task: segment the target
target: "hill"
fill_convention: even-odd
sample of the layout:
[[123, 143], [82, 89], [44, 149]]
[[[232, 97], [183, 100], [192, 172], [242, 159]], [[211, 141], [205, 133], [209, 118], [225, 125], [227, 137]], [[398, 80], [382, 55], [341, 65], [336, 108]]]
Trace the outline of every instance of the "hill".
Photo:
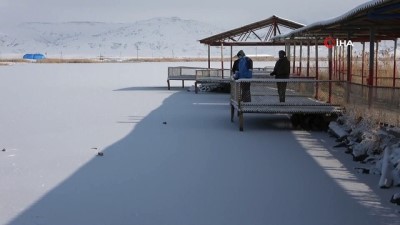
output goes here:
[[[198, 40], [224, 31], [224, 29], [208, 24], [192, 20], [186, 20], [175, 17], [170, 18], [157, 18], [129, 23], [78, 22], [52, 23], [40, 23], [34, 22], [21, 24], [11, 28], [0, 30], [0, 57], [17, 56], [27, 53], [42, 53], [52, 58], [75, 57], [96, 57], [100, 56], [109, 57], [198, 57], [207, 55], [207, 46], [200, 44]], [[213, 49], [215, 54], [219, 54], [217, 49]]]

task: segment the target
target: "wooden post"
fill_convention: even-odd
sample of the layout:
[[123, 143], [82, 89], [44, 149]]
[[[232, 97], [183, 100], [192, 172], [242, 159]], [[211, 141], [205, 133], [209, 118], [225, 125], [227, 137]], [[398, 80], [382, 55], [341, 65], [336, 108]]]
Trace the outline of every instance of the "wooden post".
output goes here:
[[316, 68], [316, 72], [315, 76], [318, 81], [319, 78], [319, 73], [318, 69], [319, 71], [318, 58], [318, 40], [319, 39], [315, 38], [315, 57], [316, 61], [315, 64]]
[[210, 45], [208, 45], [208, 68], [210, 69], [211, 68], [210, 65], [211, 60], [210, 53]]
[[344, 71], [345, 65], [345, 47], [343, 46], [341, 46], [342, 56], [342, 75], [341, 80], [345, 80], [344, 77], [345, 74], [344, 73], [345, 69]]
[[365, 54], [365, 42], [362, 42], [363, 47], [362, 50], [362, 58], [361, 73], [361, 77], [362, 81], [361, 79], [361, 84], [364, 85], [364, 70]]
[[370, 48], [369, 69], [369, 74], [367, 82], [369, 87], [368, 96], [368, 103], [369, 109], [372, 105], [373, 95], [373, 84], [374, 70], [374, 66], [375, 48], [374, 50], [375, 44], [375, 32], [373, 28], [371, 28], [370, 31]]
[[375, 86], [378, 86], [378, 55], [379, 57], [378, 53], [378, 50], [379, 46], [378, 41], [376, 41], [375, 59]]
[[[317, 81], [319, 78], [319, 73], [318, 69], [319, 71], [318, 64], [318, 39], [316, 36], [315, 41], [315, 60], [316, 60], [315, 64], [316, 70], [315, 75]], [[318, 99], [318, 83], [316, 83], [316, 85], [315, 98]]]
[[286, 42], [285, 43], [285, 49], [287, 58], [291, 63], [291, 54], [290, 41]]
[[[352, 46], [348, 45], [347, 48], [347, 79], [346, 98], [346, 102], [349, 103], [350, 99], [351, 88], [352, 78]], [[350, 40], [350, 34], [348, 34], [348, 40]]]
[[296, 42], [294, 42], [293, 49], [293, 66], [292, 73], [295, 74], [295, 69], [296, 55]]
[[342, 69], [341, 67], [342, 57], [341, 46], [336, 47], [338, 48], [338, 71], [339, 80], [341, 80], [341, 73]]
[[222, 72], [221, 70], [222, 74], [222, 78], [224, 78], [224, 63], [223, 48], [223, 44], [221, 41], [221, 68]]
[[303, 61], [302, 56], [302, 49], [303, 45], [301, 40], [300, 45], [300, 54], [299, 58], [300, 56], [299, 67], [299, 74], [297, 75], [301, 75], [302, 71], [302, 59]]
[[329, 76], [328, 78], [329, 82], [328, 87], [328, 103], [332, 102], [331, 101], [332, 89], [332, 83], [330, 82], [332, 79], [332, 72], [333, 68], [332, 61], [332, 49], [333, 47], [328, 49], [328, 72]]
[[307, 77], [309, 77], [310, 69], [310, 41], [308, 41], [307, 46]]
[[[337, 46], [334, 46], [333, 53], [333, 75], [335, 79], [338, 79], [337, 72]], [[340, 76], [339, 79], [340, 81]]]
[[370, 34], [370, 47], [369, 67], [369, 74], [368, 78], [367, 83], [369, 86], [373, 86], [374, 68], [374, 64], [375, 58], [374, 60], [375, 54], [375, 37], [375, 33], [373, 29], [371, 27]]
[[396, 60], [397, 42], [397, 37], [394, 41], [394, 50], [393, 65], [393, 87], [396, 87], [396, 73], [397, 69]]
[[[347, 48], [347, 80], [348, 82], [352, 82], [352, 63], [351, 65], [352, 61], [352, 46], [348, 45]], [[348, 35], [348, 40], [350, 40], [350, 35]]]
[[230, 46], [230, 75], [234, 74], [233, 73], [232, 69], [233, 65], [233, 46]]

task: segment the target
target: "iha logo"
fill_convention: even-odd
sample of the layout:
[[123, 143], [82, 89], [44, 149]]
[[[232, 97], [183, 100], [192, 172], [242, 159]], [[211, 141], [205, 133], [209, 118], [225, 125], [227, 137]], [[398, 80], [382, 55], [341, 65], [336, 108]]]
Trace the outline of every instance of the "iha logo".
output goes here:
[[328, 48], [330, 49], [336, 46], [336, 47], [343, 46], [347, 47], [348, 46], [352, 46], [353, 48], [353, 42], [350, 40], [344, 40], [336, 39], [332, 37], [326, 37], [324, 40], [324, 45]]

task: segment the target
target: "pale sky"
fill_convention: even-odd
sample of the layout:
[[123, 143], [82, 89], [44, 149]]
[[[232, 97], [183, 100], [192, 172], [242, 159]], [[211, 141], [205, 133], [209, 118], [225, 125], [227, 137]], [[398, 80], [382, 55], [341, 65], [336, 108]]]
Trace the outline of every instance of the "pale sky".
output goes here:
[[263, 0], [198, 0], [194, 1], [188, 0], [143, 0], [139, 1], [133, 0], [65, 0], [61, 1], [57, 0], [0, 0], [0, 25], [11, 24], [16, 24], [24, 22], [59, 22], [82, 21], [109, 22], [133, 22], [158, 17], [179, 17], [183, 19], [191, 19], [215, 25], [224, 28], [235, 28], [265, 19], [273, 15], [275, 15], [302, 23], [309, 24], [318, 21], [338, 16], [365, 2], [361, 0], [311, 0], [307, 1], [291, 0], [279, 0], [275, 1]]

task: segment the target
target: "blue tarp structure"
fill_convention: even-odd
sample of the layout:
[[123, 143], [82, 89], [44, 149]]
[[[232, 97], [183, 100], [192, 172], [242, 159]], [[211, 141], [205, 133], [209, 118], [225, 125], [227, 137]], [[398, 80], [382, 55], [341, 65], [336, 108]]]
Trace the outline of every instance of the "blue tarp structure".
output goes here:
[[31, 59], [36, 60], [45, 59], [45, 56], [42, 54], [25, 54], [23, 57], [23, 59], [29, 59], [33, 60]]

